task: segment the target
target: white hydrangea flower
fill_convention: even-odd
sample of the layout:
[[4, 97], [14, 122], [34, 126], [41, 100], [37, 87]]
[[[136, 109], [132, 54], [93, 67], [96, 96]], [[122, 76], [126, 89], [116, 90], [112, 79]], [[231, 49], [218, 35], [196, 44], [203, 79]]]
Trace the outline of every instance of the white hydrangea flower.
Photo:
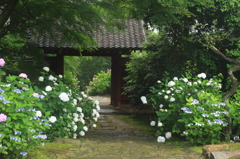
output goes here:
[[192, 86], [192, 82], [190, 82], [186, 83], [190, 86]]
[[157, 138], [157, 142], [165, 142], [166, 139], [162, 136], [160, 136]]
[[100, 116], [101, 115], [97, 112], [96, 114], [96, 118], [99, 118]]
[[78, 127], [77, 128], [77, 124], [76, 126], [75, 124], [73, 128], [74, 132], [76, 132]]
[[84, 125], [85, 124], [85, 120], [82, 118], [81, 117], [79, 121]]
[[181, 79], [185, 82], [188, 82], [188, 79], [186, 78]]
[[82, 112], [82, 108], [81, 107], [77, 107], [77, 111], [81, 113]]
[[49, 67], [43, 67], [43, 70], [47, 72], [49, 72], [50, 68], [49, 70]]
[[168, 90], [167, 89], [166, 94], [170, 94], [171, 92], [172, 91]]
[[44, 77], [40, 76], [38, 80], [41, 82], [44, 81]]
[[[77, 118], [80, 116], [76, 113], [73, 113], [73, 115], [76, 119]], [[65, 107], [64, 109], [66, 109]]]
[[67, 93], [63, 92], [59, 95], [59, 98], [64, 102], [65, 102], [69, 101], [69, 97], [68, 97]]
[[95, 128], [98, 126], [95, 124], [93, 124], [92, 127]]
[[51, 75], [50, 74], [48, 78], [50, 81], [54, 81], [55, 79], [55, 77]]
[[165, 94], [164, 99], [168, 99], [168, 96], [166, 95]]
[[204, 73], [199, 74], [197, 76], [198, 78], [202, 78], [205, 79], [206, 78], [206, 74]]
[[170, 102], [174, 102], [175, 100], [174, 96], [173, 98], [172, 96], [170, 99]]
[[48, 92], [52, 90], [52, 87], [50, 86], [48, 86], [44, 89]]
[[80, 117], [83, 118], [84, 118], [85, 115], [82, 113], [80, 113]]
[[163, 108], [163, 104], [161, 104], [159, 105], [160, 109]]
[[86, 125], [85, 127], [84, 125], [83, 130], [87, 132], [88, 131], [88, 127]]
[[100, 111], [101, 109], [99, 105], [96, 106], [97, 111]]
[[156, 124], [156, 122], [155, 121], [151, 121], [150, 124], [151, 126], [155, 126]]
[[174, 77], [173, 80], [178, 80], [178, 77]]
[[57, 120], [58, 119], [54, 116], [51, 116], [49, 119], [49, 120], [51, 123], [55, 123]]
[[163, 126], [162, 122], [158, 121], [158, 125], [156, 126], [160, 127]]
[[73, 103], [72, 103], [75, 107], [77, 104], [77, 99], [73, 99]]
[[36, 111], [36, 115], [37, 117], [41, 117], [42, 115], [41, 111]]
[[58, 77], [62, 79], [64, 77], [62, 75], [58, 75], [60, 76]]
[[73, 120], [75, 121], [73, 122], [78, 122], [80, 120], [76, 117], [75, 116]]
[[82, 98], [80, 97], [76, 99], [80, 100], [78, 101], [81, 102], [82, 100]]
[[173, 86], [177, 84], [173, 81], [171, 81], [168, 83], [168, 87], [172, 87]]
[[147, 100], [145, 96], [143, 96], [140, 98], [143, 104], [147, 104]]
[[85, 136], [85, 132], [84, 131], [80, 131], [79, 135], [81, 136]]
[[74, 140], [75, 139], [77, 138], [77, 134], [75, 132], [73, 135]]
[[172, 136], [171, 132], [167, 132], [165, 135], [166, 139], [168, 139], [172, 137]]
[[157, 83], [161, 83], [160, 79], [159, 81], [158, 79]]
[[100, 104], [98, 100], [96, 100], [95, 103], [97, 105], [99, 105]]
[[93, 119], [96, 123], [98, 120], [98, 118], [94, 117]]

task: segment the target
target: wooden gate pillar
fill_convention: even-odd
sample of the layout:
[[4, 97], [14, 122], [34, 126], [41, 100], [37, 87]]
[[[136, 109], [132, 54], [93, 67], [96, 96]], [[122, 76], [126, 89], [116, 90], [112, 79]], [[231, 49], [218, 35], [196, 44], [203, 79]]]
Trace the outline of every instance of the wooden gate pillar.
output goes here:
[[64, 55], [60, 54], [57, 54], [56, 59], [56, 70], [55, 70], [57, 75], [64, 75]]
[[111, 70], [111, 105], [116, 106], [120, 106], [121, 96], [121, 91], [122, 83], [121, 85], [122, 80], [121, 69], [121, 55], [119, 54], [115, 54], [114, 56], [113, 54], [111, 61], [112, 59], [111, 63], [112, 61]]

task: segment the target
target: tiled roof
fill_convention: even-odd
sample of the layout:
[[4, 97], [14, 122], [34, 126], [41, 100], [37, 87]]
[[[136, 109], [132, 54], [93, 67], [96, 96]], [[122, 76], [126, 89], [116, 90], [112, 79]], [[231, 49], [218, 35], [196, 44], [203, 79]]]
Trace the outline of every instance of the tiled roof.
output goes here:
[[[143, 21], [131, 20], [127, 20], [126, 23], [126, 28], [122, 31], [116, 31], [112, 32], [108, 31], [104, 28], [102, 28], [102, 30], [98, 32], [94, 32], [93, 37], [98, 43], [98, 44], [97, 48], [102, 49], [114, 48], [123, 49], [137, 49], [141, 48], [141, 44], [142, 42], [146, 42], [146, 38], [144, 29], [143, 25]], [[59, 44], [60, 40], [60, 36], [56, 38], [50, 38], [49, 34], [48, 36], [44, 35], [46, 36], [38, 36], [33, 38], [31, 36], [30, 41], [38, 45], [43, 48], [72, 48], [72, 45], [67, 43], [63, 44]]]

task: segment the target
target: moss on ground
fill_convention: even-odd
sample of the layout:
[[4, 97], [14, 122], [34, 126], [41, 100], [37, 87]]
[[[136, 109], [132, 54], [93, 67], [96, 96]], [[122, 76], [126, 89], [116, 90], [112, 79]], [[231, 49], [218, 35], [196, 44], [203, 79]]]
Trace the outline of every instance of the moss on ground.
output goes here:
[[140, 130], [145, 134], [150, 135], [154, 135], [156, 131], [156, 129], [155, 128], [150, 126], [150, 123], [149, 116], [146, 114], [142, 115], [118, 115], [118, 118], [124, 121], [129, 124], [135, 129]]
[[68, 151], [72, 149], [76, 146], [71, 143], [65, 143], [54, 142], [50, 143], [46, 143], [45, 146], [40, 146], [35, 150], [30, 152], [28, 158], [31, 159], [50, 159], [57, 158], [58, 155], [64, 154], [70, 152]]

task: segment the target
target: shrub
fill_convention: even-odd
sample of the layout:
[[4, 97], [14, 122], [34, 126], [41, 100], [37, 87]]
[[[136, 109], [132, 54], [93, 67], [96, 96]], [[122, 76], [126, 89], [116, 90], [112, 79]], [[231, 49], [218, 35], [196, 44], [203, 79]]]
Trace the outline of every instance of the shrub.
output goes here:
[[93, 79], [90, 83], [88, 87], [88, 94], [91, 95], [108, 95], [110, 94], [110, 90], [111, 74], [111, 70], [108, 69], [108, 70], [104, 72], [105, 71], [102, 71], [95, 76], [94, 77]]
[[[225, 103], [222, 103], [221, 80], [216, 77], [209, 80], [205, 79], [207, 75], [203, 73], [198, 75], [198, 77], [192, 78], [191, 77], [178, 79], [177, 77], [174, 77], [172, 81], [166, 80], [158, 81], [156, 86], [150, 88], [151, 93], [147, 96], [148, 104], [152, 105], [155, 110], [157, 116], [157, 120], [158, 126], [157, 134], [161, 139], [165, 133], [170, 132], [177, 136], [183, 136], [189, 141], [193, 143], [202, 144], [212, 144], [220, 142], [224, 134], [223, 133], [224, 127], [228, 126], [227, 125], [226, 120], [226, 115], [230, 113], [225, 110]], [[158, 140], [160, 142], [164, 140]]]
[[[4, 78], [5, 72], [0, 70], [0, 123], [0, 157], [7, 158], [25, 158], [29, 150], [34, 148], [38, 145], [44, 143], [47, 137], [43, 132], [49, 128], [48, 123], [47, 116], [43, 116], [41, 112], [42, 106], [40, 101], [39, 96], [35, 96], [35, 92], [31, 86], [31, 83], [26, 74], [22, 73], [18, 76], [8, 76]], [[3, 59], [0, 59], [1, 67], [5, 64]], [[1, 81], [3, 78], [5, 82]], [[45, 114], [48, 115], [47, 111]]]
[[38, 94], [42, 93], [46, 96], [42, 99], [42, 103], [45, 109], [49, 111], [52, 117], [52, 127], [47, 133], [50, 139], [58, 138], [75, 138], [80, 135], [80, 136], [84, 136], [87, 131], [89, 127], [95, 126], [94, 122], [95, 122], [100, 115], [99, 115], [98, 111], [100, 108], [97, 101], [93, 103], [92, 99], [87, 96], [84, 92], [80, 92], [79, 89], [75, 89], [71, 90], [63, 81], [61, 75], [56, 76], [49, 74], [49, 70], [48, 66], [43, 68], [42, 76], [39, 77], [39, 82], [35, 83]]
[[148, 43], [144, 45], [144, 50], [141, 54], [140, 52], [132, 53], [130, 57], [130, 61], [127, 65], [127, 71], [128, 75], [125, 79], [126, 83], [124, 90], [125, 94], [127, 94], [130, 99], [132, 104], [137, 105], [140, 103], [140, 97], [145, 94], [149, 93], [149, 87], [154, 85], [157, 80], [166, 77], [172, 78], [175, 76], [180, 76], [183, 74], [191, 75], [191, 76], [203, 71], [207, 71], [206, 73], [211, 76], [220, 73], [226, 73], [224, 66], [227, 64], [221, 59], [216, 57], [203, 48], [199, 46], [197, 42], [185, 40], [180, 43], [176, 45], [172, 40], [173, 39], [168, 39], [167, 33], [160, 30], [160, 33], [151, 35], [148, 38]]

